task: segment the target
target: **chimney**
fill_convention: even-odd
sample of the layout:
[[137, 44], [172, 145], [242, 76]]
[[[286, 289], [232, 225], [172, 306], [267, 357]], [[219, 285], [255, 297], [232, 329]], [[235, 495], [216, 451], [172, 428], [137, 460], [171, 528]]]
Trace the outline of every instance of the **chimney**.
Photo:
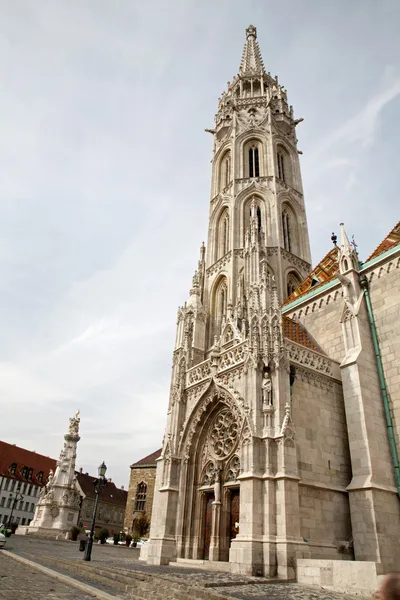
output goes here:
[[81, 475], [83, 473], [83, 469], [84, 468], [80, 467], [79, 472]]
[[123, 490], [124, 490], [124, 486], [122, 485], [120, 489]]
[[107, 483], [111, 483], [112, 481], [112, 480], [110, 477], [107, 481], [109, 482]]
[[90, 474], [87, 472], [84, 474], [87, 476]]

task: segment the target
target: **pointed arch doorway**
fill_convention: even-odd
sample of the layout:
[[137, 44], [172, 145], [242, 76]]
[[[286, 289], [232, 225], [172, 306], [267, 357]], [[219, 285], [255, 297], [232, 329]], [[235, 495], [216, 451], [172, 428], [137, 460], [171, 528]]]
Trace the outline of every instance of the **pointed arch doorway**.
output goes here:
[[193, 426], [187, 428], [189, 442], [185, 451], [187, 456], [181, 478], [182, 500], [177, 529], [179, 538], [178, 557], [190, 559], [218, 561], [228, 561], [231, 542], [236, 536], [238, 531], [239, 515], [240, 481], [238, 477], [240, 473], [241, 442], [245, 437], [243, 432], [248, 430], [248, 424], [236, 401], [222, 386], [211, 383], [211, 388], [193, 413]]

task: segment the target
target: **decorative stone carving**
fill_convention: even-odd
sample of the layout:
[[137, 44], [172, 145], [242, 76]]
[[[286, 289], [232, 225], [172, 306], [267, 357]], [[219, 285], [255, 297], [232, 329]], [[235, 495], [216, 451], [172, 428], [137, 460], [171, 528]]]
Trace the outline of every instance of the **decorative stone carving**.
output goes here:
[[228, 465], [228, 466], [225, 479], [226, 482], [231, 482], [236, 480], [240, 473], [240, 461], [238, 456], [234, 455], [230, 461]]
[[70, 531], [71, 526], [77, 523], [80, 497], [75, 475], [76, 449], [79, 438], [79, 428], [80, 420], [78, 411], [75, 416], [69, 419], [69, 425], [68, 430], [64, 437], [64, 446], [60, 453], [55, 474], [51, 469], [44, 489], [42, 489], [33, 520], [27, 529], [30, 532], [41, 535], [56, 535]]
[[211, 375], [210, 360], [206, 360], [192, 368], [187, 371], [187, 386], [190, 386], [200, 382], [210, 377]]
[[223, 256], [223, 257], [218, 260], [210, 267], [209, 267], [206, 272], [208, 278], [209, 277], [213, 275], [219, 271], [225, 266], [229, 263], [232, 257], [232, 252], [230, 251]]
[[238, 439], [239, 427], [235, 417], [229, 409], [225, 409], [218, 414], [211, 429], [210, 440], [210, 451], [216, 458], [221, 459], [225, 458], [231, 454], [237, 443]]
[[244, 362], [248, 346], [247, 342], [244, 342], [226, 351], [221, 353], [220, 360], [220, 371], [224, 371], [224, 370], [232, 367]]
[[286, 340], [286, 347], [289, 360], [293, 361], [323, 374], [333, 376], [333, 362], [332, 360], [297, 343]]

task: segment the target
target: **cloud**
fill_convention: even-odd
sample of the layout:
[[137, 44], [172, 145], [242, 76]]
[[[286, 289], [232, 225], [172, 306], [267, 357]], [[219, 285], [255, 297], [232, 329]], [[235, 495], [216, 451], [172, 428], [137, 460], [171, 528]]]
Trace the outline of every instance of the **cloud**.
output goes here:
[[[122, 0], [111, 4], [105, 0], [71, 1], [47, 0], [34, 4], [19, 0], [4, 7], [0, 28], [0, 287], [0, 400], [8, 440], [57, 457], [69, 417], [80, 407], [82, 415], [78, 465], [93, 471], [104, 458], [110, 467], [110, 476], [120, 484], [128, 480], [130, 463], [160, 446], [166, 419], [177, 306], [187, 299], [201, 241], [206, 238], [213, 140], [202, 130], [212, 124], [218, 97], [239, 66], [246, 27], [255, 20], [266, 65], [285, 80], [295, 111], [300, 103], [310, 112], [300, 133], [304, 139], [303, 178], [311, 239], [318, 257], [325, 254], [333, 223], [352, 217], [371, 245], [379, 242], [378, 226], [388, 232], [397, 191], [395, 177], [378, 175], [386, 170], [396, 173], [399, 78], [398, 30], [387, 31], [397, 18], [380, 20], [380, 7], [363, 12], [363, 28], [359, 28], [360, 10], [340, 0], [328, 9], [306, 1], [299, 14], [297, 2], [289, 0], [287, 15], [270, 11], [274, 4], [260, 0], [190, 3], [183, 1], [138, 3]], [[372, 210], [360, 210], [358, 202], [371, 203], [379, 190], [381, 218], [375, 219]], [[393, 110], [393, 123], [388, 130], [387, 110]], [[381, 131], [385, 131], [384, 146], [379, 147]], [[384, 68], [387, 55], [394, 69]], [[379, 44], [380, 53], [370, 45], [372, 40]], [[282, 30], [289, 43], [282, 46]]]

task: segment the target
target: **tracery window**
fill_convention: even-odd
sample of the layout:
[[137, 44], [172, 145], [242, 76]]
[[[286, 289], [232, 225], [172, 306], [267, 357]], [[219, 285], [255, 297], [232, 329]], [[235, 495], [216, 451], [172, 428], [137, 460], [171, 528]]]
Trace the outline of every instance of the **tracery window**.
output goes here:
[[301, 282], [300, 281], [296, 274], [292, 273], [289, 273], [287, 280], [287, 297], [288, 297], [297, 289]]
[[146, 483], [142, 482], [138, 484], [136, 492], [135, 505], [135, 510], [138, 511], [144, 511], [145, 509], [147, 493], [147, 487]]
[[15, 475], [17, 466], [17, 463], [12, 463], [10, 467], [9, 466], [9, 471], [10, 475]]

